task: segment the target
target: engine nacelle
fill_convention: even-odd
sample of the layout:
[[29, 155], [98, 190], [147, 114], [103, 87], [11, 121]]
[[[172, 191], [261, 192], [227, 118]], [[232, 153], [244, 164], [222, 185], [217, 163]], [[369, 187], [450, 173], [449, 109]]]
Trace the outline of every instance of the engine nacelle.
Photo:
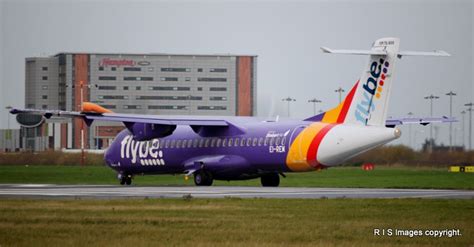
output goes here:
[[28, 128], [33, 128], [41, 125], [45, 121], [45, 117], [42, 115], [36, 114], [22, 113], [18, 113], [16, 117], [17, 122], [23, 127]]
[[165, 137], [171, 135], [176, 128], [176, 125], [162, 125], [158, 124], [140, 123], [129, 123], [131, 124], [126, 124], [127, 128], [132, 134], [134, 139], [138, 141], [143, 141], [152, 140], [150, 139]]

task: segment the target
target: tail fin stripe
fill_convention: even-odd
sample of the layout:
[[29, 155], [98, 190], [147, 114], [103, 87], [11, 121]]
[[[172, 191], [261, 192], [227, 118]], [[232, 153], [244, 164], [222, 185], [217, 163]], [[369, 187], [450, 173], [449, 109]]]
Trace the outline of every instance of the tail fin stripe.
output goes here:
[[346, 117], [348, 111], [351, 105], [354, 95], [359, 83], [359, 80], [358, 80], [349, 93], [345, 99], [343, 103], [343, 106], [341, 111], [337, 119], [337, 123], [343, 123]]

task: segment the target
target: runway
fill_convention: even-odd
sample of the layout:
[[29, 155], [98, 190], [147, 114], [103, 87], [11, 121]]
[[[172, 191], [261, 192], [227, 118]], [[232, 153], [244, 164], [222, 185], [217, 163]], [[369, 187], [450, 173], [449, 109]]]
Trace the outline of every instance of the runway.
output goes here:
[[409, 189], [376, 189], [354, 188], [311, 188], [289, 187], [240, 187], [222, 186], [200, 187], [177, 187], [127, 186], [91, 185], [59, 185], [37, 184], [0, 184], [0, 197], [41, 198], [95, 198], [99, 199], [128, 198], [181, 198], [190, 196], [194, 198], [223, 198], [227, 197], [246, 198], [305, 198], [309, 199], [324, 198], [441, 198], [448, 199], [452, 198], [469, 199], [474, 199], [474, 191], [460, 190]]

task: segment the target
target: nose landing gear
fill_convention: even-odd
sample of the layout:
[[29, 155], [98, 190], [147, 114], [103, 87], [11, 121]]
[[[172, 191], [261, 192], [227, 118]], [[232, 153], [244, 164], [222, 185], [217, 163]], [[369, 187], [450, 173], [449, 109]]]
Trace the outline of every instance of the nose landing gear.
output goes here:
[[132, 181], [132, 175], [126, 174], [119, 174], [118, 177], [121, 185], [131, 185]]

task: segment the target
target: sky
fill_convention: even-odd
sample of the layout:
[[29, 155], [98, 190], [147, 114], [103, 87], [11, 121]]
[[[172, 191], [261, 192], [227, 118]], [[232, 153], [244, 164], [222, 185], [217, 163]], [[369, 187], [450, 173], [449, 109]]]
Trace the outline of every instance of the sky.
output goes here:
[[[434, 104], [434, 115], [449, 115], [449, 97], [444, 94], [452, 90], [458, 94], [453, 99], [453, 115], [461, 120], [461, 113], [465, 103], [474, 101], [474, 73], [473, 52], [474, 32], [473, 1], [462, 0], [444, 1], [277, 1], [180, 1], [66, 1], [0, 0], [0, 128], [7, 128], [8, 116], [4, 106], [10, 105], [20, 107], [24, 106], [25, 57], [48, 56], [64, 51], [71, 52], [168, 53], [211, 53], [258, 54], [257, 77], [258, 116], [269, 118], [287, 116], [287, 106], [281, 99], [289, 96], [297, 100], [290, 105], [291, 117], [300, 119], [313, 115], [313, 106], [306, 101], [313, 98], [322, 100], [317, 109], [327, 110], [337, 105], [339, 96], [334, 90], [341, 87], [348, 91], [361, 75], [367, 62], [367, 57], [323, 54], [320, 50], [321, 46], [344, 49], [369, 49], [373, 41], [382, 37], [399, 37], [401, 41], [400, 50], [428, 51], [442, 49], [453, 55], [449, 58], [417, 57], [407, 57], [397, 61], [389, 107], [389, 116], [402, 117], [411, 111], [417, 116], [429, 116], [430, 105], [423, 97], [433, 94], [441, 97]], [[429, 134], [429, 127], [413, 126], [411, 139], [419, 145]], [[445, 144], [449, 143], [449, 124], [435, 125], [437, 141]], [[456, 144], [462, 144], [462, 122], [453, 124]], [[403, 137], [393, 143], [409, 144], [408, 127], [402, 126]], [[467, 137], [468, 118], [466, 113], [465, 132]]]

